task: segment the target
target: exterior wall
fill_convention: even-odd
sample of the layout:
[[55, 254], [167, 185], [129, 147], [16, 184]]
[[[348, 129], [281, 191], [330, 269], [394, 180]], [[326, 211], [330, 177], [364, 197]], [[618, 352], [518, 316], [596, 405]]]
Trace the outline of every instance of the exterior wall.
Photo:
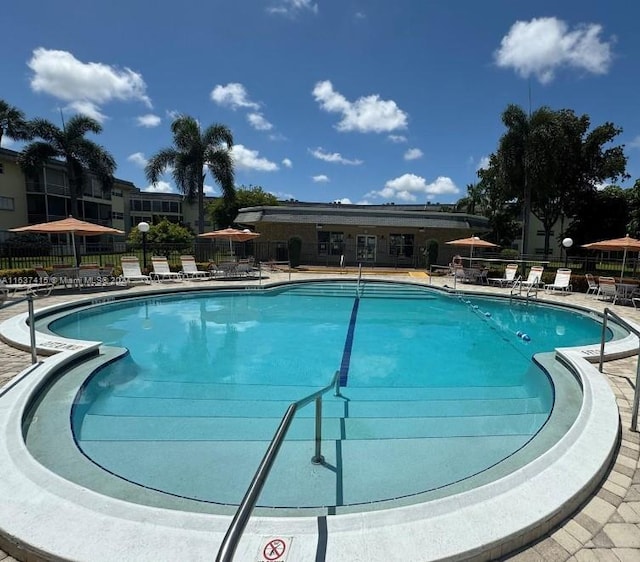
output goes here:
[[15, 158], [10, 158], [4, 155], [0, 154], [0, 163], [2, 166], [2, 173], [0, 173], [0, 197], [5, 198], [1, 200], [0, 209], [0, 230], [2, 230], [27, 225], [27, 201], [26, 197], [24, 176]]

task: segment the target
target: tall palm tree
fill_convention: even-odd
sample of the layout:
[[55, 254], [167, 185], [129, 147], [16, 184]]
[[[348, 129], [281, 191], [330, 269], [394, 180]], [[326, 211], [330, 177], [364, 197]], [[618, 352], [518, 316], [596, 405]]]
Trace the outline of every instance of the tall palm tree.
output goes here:
[[32, 175], [38, 173], [47, 160], [54, 158], [64, 161], [69, 184], [71, 216], [78, 218], [78, 200], [82, 193], [88, 171], [100, 180], [105, 191], [110, 190], [113, 184], [116, 165], [113, 156], [99, 145], [84, 137], [87, 132], [100, 133], [103, 127], [95, 119], [82, 115], [74, 115], [62, 129], [44, 119], [33, 120], [30, 125], [32, 136], [43, 140], [32, 142], [24, 148], [19, 157], [19, 163], [26, 174]]
[[10, 105], [5, 101], [0, 99], [0, 144], [1, 146], [3, 136], [16, 140], [31, 140], [28, 123], [22, 111], [15, 107]]
[[198, 199], [198, 233], [204, 233], [204, 194], [205, 166], [209, 169], [215, 181], [220, 185], [224, 201], [229, 202], [235, 201], [234, 172], [233, 162], [230, 151], [233, 145], [233, 137], [231, 132], [225, 125], [215, 124], [202, 130], [197, 120], [187, 115], [175, 118], [171, 126], [173, 137], [173, 147], [162, 149], [151, 157], [145, 169], [146, 178], [155, 185], [166, 168], [172, 168], [172, 175], [177, 186], [189, 200]]

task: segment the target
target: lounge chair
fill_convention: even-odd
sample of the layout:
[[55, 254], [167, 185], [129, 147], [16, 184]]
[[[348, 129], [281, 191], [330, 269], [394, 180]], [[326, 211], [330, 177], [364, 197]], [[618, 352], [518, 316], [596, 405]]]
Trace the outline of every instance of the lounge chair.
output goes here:
[[167, 258], [160, 256], [152, 256], [152, 266], [153, 270], [150, 275], [154, 279], [158, 281], [166, 280], [172, 280], [181, 281], [183, 276], [179, 273], [170, 270]]
[[518, 264], [508, 264], [505, 268], [505, 272], [504, 277], [500, 278], [488, 278], [489, 283], [492, 284], [498, 285], [501, 287], [508, 287], [512, 285], [515, 281], [518, 268]]
[[529, 272], [527, 279], [521, 282], [521, 287], [527, 288], [538, 287], [541, 283], [542, 275], [544, 270], [544, 266], [532, 266]]
[[600, 276], [598, 281], [599, 287], [599, 295], [602, 300], [611, 300], [614, 305], [618, 297], [618, 291], [616, 285], [615, 279], [612, 277], [606, 277]]
[[597, 297], [600, 291], [598, 283], [593, 275], [594, 274], [587, 273], [585, 276], [588, 286], [586, 293], [587, 295], [591, 294]]
[[557, 290], [562, 291], [571, 292], [572, 288], [570, 283], [571, 279], [571, 269], [559, 268], [556, 272], [555, 278], [553, 282], [549, 284], [545, 284], [544, 287], [545, 292], [553, 292]]
[[185, 278], [194, 280], [197, 279], [206, 279], [210, 277], [209, 272], [200, 270], [197, 267], [194, 257], [189, 255], [184, 255], [179, 259], [181, 259], [182, 269], [182, 273]]
[[138, 258], [134, 256], [121, 256], [122, 276], [123, 281], [128, 284], [132, 282], [141, 281], [150, 284], [152, 279], [147, 275], [142, 274]]

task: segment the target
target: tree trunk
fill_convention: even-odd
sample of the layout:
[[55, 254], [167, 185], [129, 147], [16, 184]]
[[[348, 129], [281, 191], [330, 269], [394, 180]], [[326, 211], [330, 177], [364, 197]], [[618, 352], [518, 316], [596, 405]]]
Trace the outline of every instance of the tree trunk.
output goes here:
[[199, 183], [197, 196], [198, 198], [198, 233], [200, 234], [204, 233], [204, 182], [205, 176], [203, 175]]

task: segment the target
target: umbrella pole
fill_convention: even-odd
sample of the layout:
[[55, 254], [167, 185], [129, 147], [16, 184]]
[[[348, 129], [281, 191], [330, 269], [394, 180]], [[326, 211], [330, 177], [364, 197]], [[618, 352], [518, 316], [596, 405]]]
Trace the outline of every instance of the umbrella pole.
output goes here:
[[74, 267], [79, 267], [79, 265], [77, 255], [76, 242], [75, 238], [75, 234], [72, 230], [71, 235], [71, 239], [73, 250], [74, 263]]
[[622, 269], [620, 277], [620, 283], [624, 282], [623, 281], [624, 272], [625, 268], [626, 258], [627, 251], [626, 246], [623, 253]]

